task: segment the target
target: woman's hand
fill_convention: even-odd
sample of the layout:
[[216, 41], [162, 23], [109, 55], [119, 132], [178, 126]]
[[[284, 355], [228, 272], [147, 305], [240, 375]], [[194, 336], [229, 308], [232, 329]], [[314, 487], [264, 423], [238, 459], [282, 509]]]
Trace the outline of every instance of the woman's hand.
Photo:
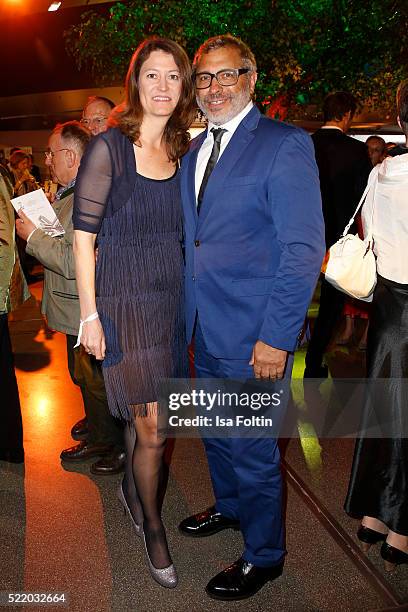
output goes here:
[[104, 333], [99, 319], [95, 319], [95, 320], [84, 323], [83, 326], [81, 338], [81, 343], [88, 354], [94, 355], [97, 360], [103, 360], [105, 356], [106, 346]]
[[22, 174], [20, 178], [20, 182], [22, 183], [27, 182], [35, 182], [35, 178], [31, 175], [28, 169], [25, 169]]

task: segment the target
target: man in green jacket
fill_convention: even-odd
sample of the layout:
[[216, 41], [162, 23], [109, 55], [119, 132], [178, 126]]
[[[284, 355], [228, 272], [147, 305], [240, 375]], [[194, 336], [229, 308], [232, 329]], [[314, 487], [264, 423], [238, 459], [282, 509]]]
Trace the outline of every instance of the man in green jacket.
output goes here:
[[0, 413], [0, 460], [18, 463], [24, 462], [23, 432], [21, 412], [17, 382], [14, 367], [14, 362], [8, 326], [8, 313], [18, 308], [30, 295], [21, 268], [15, 241], [14, 210], [10, 201], [13, 193], [13, 188], [7, 172], [0, 168], [0, 175], [0, 378], [2, 398]]
[[113, 473], [122, 471], [123, 462], [117, 459], [122, 452], [123, 434], [121, 425], [109, 412], [100, 364], [80, 347], [74, 351], [80, 322], [80, 313], [72, 246], [73, 240], [72, 214], [75, 182], [81, 158], [91, 137], [90, 132], [78, 122], [72, 121], [55, 127], [49, 139], [49, 149], [46, 154], [52, 171], [61, 187], [53, 204], [57, 216], [65, 230], [63, 237], [51, 237], [34, 225], [22, 211], [18, 212], [21, 219], [16, 222], [17, 234], [27, 242], [26, 251], [40, 261], [44, 266], [44, 286], [42, 302], [42, 312], [46, 315], [49, 327], [66, 334], [69, 371], [73, 382], [80, 386], [89, 427], [89, 436], [77, 445], [61, 451], [61, 459], [66, 462], [79, 462], [97, 457], [112, 456], [112, 469], [103, 473]]

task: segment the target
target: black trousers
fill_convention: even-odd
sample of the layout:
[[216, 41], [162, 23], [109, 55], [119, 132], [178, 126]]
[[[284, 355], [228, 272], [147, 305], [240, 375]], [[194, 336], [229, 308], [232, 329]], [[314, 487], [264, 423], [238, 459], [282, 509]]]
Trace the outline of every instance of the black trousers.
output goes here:
[[74, 350], [77, 338], [72, 335], [67, 335], [67, 348], [68, 366], [72, 381], [80, 387], [89, 428], [88, 442], [92, 444], [105, 444], [114, 446], [120, 449], [124, 449], [123, 430], [123, 424], [111, 415], [108, 405], [101, 365], [95, 358], [87, 354], [83, 347]]
[[345, 301], [345, 294], [336, 289], [324, 279], [322, 279], [319, 311], [315, 323], [313, 331], [308, 347], [305, 360], [306, 368], [312, 372], [319, 369], [322, 365], [323, 357], [332, 337], [334, 329], [341, 315]]
[[21, 412], [18, 388], [14, 367], [14, 360], [9, 332], [7, 314], [0, 314], [0, 393], [1, 397], [0, 406], [0, 460], [6, 460], [16, 462], [20, 462], [24, 461], [23, 439], [23, 432]]

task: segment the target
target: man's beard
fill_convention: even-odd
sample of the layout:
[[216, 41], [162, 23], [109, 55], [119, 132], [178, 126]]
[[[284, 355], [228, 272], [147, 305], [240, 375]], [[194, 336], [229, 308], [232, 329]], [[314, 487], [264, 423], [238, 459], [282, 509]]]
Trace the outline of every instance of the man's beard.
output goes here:
[[[197, 103], [200, 109], [205, 115], [207, 119], [216, 125], [223, 125], [232, 119], [242, 111], [249, 102], [251, 98], [250, 89], [249, 87], [245, 87], [238, 93], [227, 94], [229, 92], [224, 92], [221, 94], [209, 94], [202, 99], [197, 96]], [[212, 112], [207, 109], [206, 101], [224, 100], [227, 99], [231, 102], [223, 112]]]

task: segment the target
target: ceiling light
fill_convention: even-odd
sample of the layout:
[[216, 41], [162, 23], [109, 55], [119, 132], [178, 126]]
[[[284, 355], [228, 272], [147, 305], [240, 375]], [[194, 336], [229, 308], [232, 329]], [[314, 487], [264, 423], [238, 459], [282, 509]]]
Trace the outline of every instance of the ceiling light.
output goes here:
[[61, 5], [61, 1], [53, 1], [50, 5], [48, 9], [49, 12], [56, 11], [59, 9]]

